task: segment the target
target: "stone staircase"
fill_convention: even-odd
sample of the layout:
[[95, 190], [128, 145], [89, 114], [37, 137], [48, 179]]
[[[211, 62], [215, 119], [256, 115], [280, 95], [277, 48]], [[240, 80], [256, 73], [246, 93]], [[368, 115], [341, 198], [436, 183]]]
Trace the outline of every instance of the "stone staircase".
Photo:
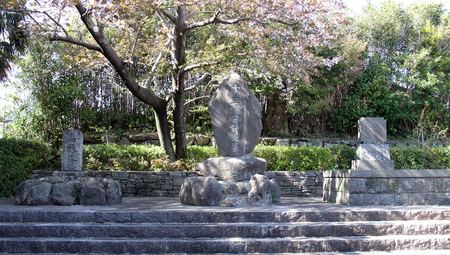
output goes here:
[[189, 210], [178, 209], [170, 210], [115, 210], [109, 209], [93, 210], [53, 210], [46, 208], [15, 207], [14, 210], [0, 210], [0, 253], [18, 253], [22, 254], [37, 253], [105, 253], [113, 254], [168, 253], [308, 253], [319, 253], [372, 252], [387, 251], [400, 252], [411, 251], [407, 254], [449, 254], [450, 246], [450, 211], [435, 206], [425, 210], [406, 209], [380, 210], [376, 207], [357, 210], [344, 209], [303, 211], [284, 209], [285, 210], [246, 208], [224, 208]]

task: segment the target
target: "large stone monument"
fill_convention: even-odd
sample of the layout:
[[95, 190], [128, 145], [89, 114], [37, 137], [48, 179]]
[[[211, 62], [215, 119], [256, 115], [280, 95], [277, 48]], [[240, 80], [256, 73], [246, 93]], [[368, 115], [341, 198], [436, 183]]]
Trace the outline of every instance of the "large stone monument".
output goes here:
[[390, 159], [389, 145], [385, 143], [387, 140], [386, 121], [384, 118], [374, 117], [363, 117], [358, 122], [358, 138], [360, 143], [357, 149], [357, 159], [352, 161], [352, 170], [395, 170], [394, 161]]
[[[275, 180], [270, 180], [263, 175], [268, 163], [263, 159], [253, 157], [253, 150], [258, 142], [262, 129], [260, 103], [242, 78], [238, 74], [233, 74], [222, 82], [209, 103], [209, 109], [215, 138], [221, 158], [211, 158], [196, 164], [196, 171], [203, 176], [201, 182], [195, 178], [186, 178], [180, 190], [180, 200], [181, 204], [202, 205], [237, 206], [270, 205], [274, 201], [280, 201], [279, 188]], [[205, 190], [206, 184], [209, 190], [212, 187], [219, 187], [221, 192], [198, 193]], [[207, 196], [217, 196], [215, 199]], [[196, 196], [200, 201], [194, 201]], [[212, 201], [208, 204], [204, 201]]]

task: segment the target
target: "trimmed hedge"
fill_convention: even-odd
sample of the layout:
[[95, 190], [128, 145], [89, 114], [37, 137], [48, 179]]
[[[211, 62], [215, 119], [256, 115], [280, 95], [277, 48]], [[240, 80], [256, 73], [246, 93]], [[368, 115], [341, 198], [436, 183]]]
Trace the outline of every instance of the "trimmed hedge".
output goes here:
[[[111, 170], [118, 171], [122, 170], [145, 171], [165, 171], [194, 170], [196, 161], [197, 163], [212, 157], [219, 157], [217, 148], [211, 147], [189, 146], [186, 152], [186, 158], [173, 163], [169, 161], [163, 150], [159, 147], [151, 145], [127, 145], [108, 144], [104, 145], [84, 145], [84, 164], [83, 169], [88, 170]], [[315, 147], [283, 147], [258, 145], [255, 149], [255, 157], [260, 157], [266, 159], [268, 163], [267, 171], [301, 171], [314, 170], [319, 171], [333, 169], [349, 169], [351, 165], [351, 161], [355, 156], [355, 150], [346, 145], [335, 146], [330, 149]]]
[[14, 195], [17, 186], [22, 182], [30, 178], [29, 171], [33, 169], [48, 169], [52, 168], [55, 156], [49, 145], [41, 142], [35, 141], [2, 138], [0, 141], [0, 197], [10, 197]]
[[[106, 170], [119, 171], [124, 170], [147, 171], [189, 171], [194, 170], [196, 162], [219, 156], [217, 148], [193, 146], [187, 147], [186, 158], [175, 162], [170, 162], [161, 147], [149, 145], [127, 145], [105, 144], [101, 145], [84, 145], [83, 170]], [[0, 142], [0, 197], [8, 197], [13, 196], [16, 188], [21, 182], [29, 178], [29, 169], [60, 169], [60, 150], [58, 157], [49, 145], [42, 142], [2, 138]], [[351, 162], [356, 156], [356, 150], [347, 145], [334, 146], [328, 149], [319, 147], [282, 147], [258, 145], [255, 149], [255, 157], [260, 157], [266, 159], [268, 163], [267, 171], [318, 171], [338, 169], [344, 170], [351, 168]], [[443, 147], [397, 146], [390, 148], [391, 154], [391, 159], [395, 160], [395, 169], [450, 169], [450, 146]]]
[[450, 146], [444, 147], [431, 147], [409, 146], [397, 146], [395, 147], [391, 147], [390, 150], [391, 159], [395, 160], [395, 169], [450, 169]]

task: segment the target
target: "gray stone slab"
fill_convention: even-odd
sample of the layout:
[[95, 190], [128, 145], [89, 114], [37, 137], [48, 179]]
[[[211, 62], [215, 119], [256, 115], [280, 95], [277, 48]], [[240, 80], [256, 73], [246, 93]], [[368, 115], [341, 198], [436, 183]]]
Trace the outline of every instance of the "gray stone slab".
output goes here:
[[394, 160], [352, 160], [352, 170], [395, 170], [395, 165]]
[[357, 158], [361, 160], [390, 160], [390, 154], [389, 145], [387, 144], [360, 144], [357, 148]]
[[74, 129], [68, 129], [63, 132], [62, 158], [61, 159], [61, 171], [82, 171], [83, 139], [83, 134], [80, 130]]
[[229, 181], [233, 182], [246, 181], [250, 180], [250, 177], [255, 174], [263, 174], [267, 166], [267, 162], [263, 159], [259, 158], [247, 157], [220, 157], [218, 158], [211, 158], [206, 160], [202, 162], [197, 163], [195, 167], [197, 172], [202, 176], [207, 176], [211, 175], [216, 176], [218, 180], [223, 181]]
[[259, 141], [259, 137], [262, 129], [261, 114], [261, 107], [259, 101], [249, 88], [244, 80], [237, 74], [233, 74], [222, 82], [211, 99], [208, 104], [215, 138], [219, 150], [219, 154], [223, 157], [236, 157], [245, 155], [253, 152], [254, 148]]
[[362, 117], [358, 122], [358, 138], [361, 143], [376, 144], [385, 143], [387, 140], [387, 136], [386, 121], [384, 118], [374, 117]]

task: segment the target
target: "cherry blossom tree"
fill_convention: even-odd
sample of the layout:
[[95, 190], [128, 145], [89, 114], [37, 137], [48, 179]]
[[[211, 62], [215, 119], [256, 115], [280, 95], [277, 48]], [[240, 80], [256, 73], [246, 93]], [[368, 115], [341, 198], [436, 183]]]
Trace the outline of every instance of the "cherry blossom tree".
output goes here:
[[[72, 44], [78, 47], [77, 55], [73, 61], [83, 61], [87, 64], [107, 64], [113, 67], [131, 93], [143, 102], [151, 106], [155, 113], [160, 141], [170, 159], [175, 160], [184, 156], [186, 146], [185, 101], [185, 93], [200, 83], [205, 76], [199, 75], [199, 81], [186, 89], [186, 78], [188, 73], [212, 69], [234, 61], [249, 63], [260, 71], [286, 75], [293, 79], [300, 79], [308, 81], [310, 73], [320, 66], [331, 66], [338, 62], [338, 58], [329, 59], [313, 55], [314, 49], [331, 46], [339, 36], [339, 28], [345, 21], [340, 0], [230, 0], [142, 1], [130, 0], [76, 1], [60, 0], [44, 1], [29, 0], [27, 4], [30, 24], [36, 32], [46, 35], [48, 39]], [[175, 151], [172, 145], [167, 109], [171, 102], [173, 106], [173, 128], [175, 136]], [[170, 77], [170, 86], [158, 87], [155, 81], [161, 76]], [[135, 75], [134, 68], [145, 70], [145, 75]]]

